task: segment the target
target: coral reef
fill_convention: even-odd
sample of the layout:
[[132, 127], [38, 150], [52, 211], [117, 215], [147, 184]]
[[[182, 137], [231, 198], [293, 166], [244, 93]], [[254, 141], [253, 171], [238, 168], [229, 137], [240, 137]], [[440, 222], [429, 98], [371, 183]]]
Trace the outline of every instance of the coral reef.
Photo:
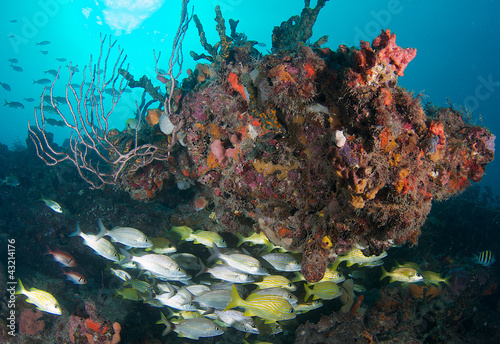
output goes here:
[[[199, 63], [183, 82], [172, 102], [177, 111], [169, 120], [182, 127], [178, 133], [165, 134], [158, 130], [159, 109], [148, 111], [147, 122], [136, 134], [112, 130], [107, 135], [123, 156], [137, 144], [148, 142], [160, 148], [176, 144], [165, 159], [137, 168], [129, 167], [118, 179], [118, 184], [135, 199], [144, 201], [161, 200], [166, 190], [200, 190], [212, 202], [211, 213], [199, 226], [222, 232], [237, 232], [263, 231], [275, 243], [288, 249], [304, 253], [302, 272], [308, 281], [320, 280], [328, 262], [357, 243], [366, 246], [365, 255], [378, 254], [394, 244], [417, 243], [421, 228], [431, 208], [432, 200], [444, 200], [463, 191], [473, 182], [480, 181], [486, 166], [494, 157], [494, 137], [488, 130], [464, 121], [462, 114], [453, 108], [422, 107], [421, 98], [397, 86], [397, 79], [416, 55], [416, 49], [398, 47], [395, 33], [385, 30], [370, 43], [362, 41], [359, 49], [340, 46], [336, 52], [322, 46], [326, 38], [310, 46], [306, 42], [311, 36], [314, 22], [325, 1], [320, 1], [311, 9], [308, 0], [302, 14], [285, 22], [273, 32], [273, 54], [262, 56], [254, 47], [255, 43], [236, 31], [238, 22], [230, 21], [231, 33], [227, 36], [225, 18], [216, 6], [216, 30], [220, 40], [213, 45], [208, 43], [202, 23], [194, 16], [201, 43], [208, 54], [190, 53], [196, 59], [207, 59], [209, 64]], [[333, 245], [322, 245], [325, 236]]]

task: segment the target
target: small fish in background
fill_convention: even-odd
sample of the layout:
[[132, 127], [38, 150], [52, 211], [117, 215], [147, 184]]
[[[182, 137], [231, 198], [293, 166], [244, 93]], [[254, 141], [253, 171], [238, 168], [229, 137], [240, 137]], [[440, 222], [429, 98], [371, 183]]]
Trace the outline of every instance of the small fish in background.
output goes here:
[[1, 180], [0, 186], [4, 185], [4, 184], [11, 187], [16, 187], [20, 185], [20, 181], [19, 181], [18, 177], [11, 175], [12, 176], [7, 176], [5, 179]]
[[15, 71], [20, 72], [24, 71], [22, 70], [24, 69], [19, 66], [16, 66], [11, 64], [11, 68]]
[[51, 42], [49, 41], [40, 41], [42, 42], [37, 42], [36, 45], [43, 45], [41, 46], [51, 44]]
[[52, 82], [51, 80], [46, 78], [44, 78], [37, 80], [33, 80], [33, 84], [39, 84], [44, 85], [48, 84]]
[[40, 50], [40, 51], [43, 55], [47, 55], [48, 53], [48, 51], [46, 50]]
[[34, 98], [25, 98], [23, 99], [27, 102], [33, 102], [34, 100]]
[[7, 106], [11, 108], [18, 109], [24, 109], [24, 105], [22, 103], [14, 101], [12, 102], [7, 102], [5, 99], [4, 101], [4, 106]]
[[58, 213], [62, 213], [62, 208], [58, 203], [54, 201], [49, 199], [45, 199], [42, 194], [40, 201], [43, 201], [49, 208]]
[[67, 272], [63, 270], [62, 271], [65, 276], [66, 274], [67, 279], [75, 284], [79, 285], [83, 285], [87, 283], [87, 279], [81, 274], [77, 272], [71, 270]]
[[136, 130], [138, 125], [139, 125], [139, 120], [135, 118], [128, 118], [126, 121], [126, 130]]
[[18, 60], [15, 58], [10, 58], [9, 57], [8, 62], [14, 63], [18, 63]]
[[15, 19], [11, 20], [8, 21], [11, 23], [15, 23], [18, 21]]
[[54, 96], [53, 98], [55, 102], [56, 105], [60, 104], [58, 103], [67, 104], [68, 102], [66, 98], [67, 97], [59, 96]]
[[[56, 120], [52, 118], [45, 118], [45, 122], [48, 124], [53, 126], [64, 127], [66, 126], [64, 121], [62, 120]], [[45, 111], [45, 106], [44, 109]]]
[[[76, 67], [71, 67], [68, 65], [65, 66], [70, 70], [71, 73], [79, 72], [78, 68], [75, 66]], [[80, 86], [81, 85], [78, 85], [78, 89]]]
[[55, 59], [59, 62], [65, 62], [68, 60], [65, 58], [57, 58]]
[[40, 311], [58, 315], [62, 314], [61, 308], [53, 295], [45, 291], [34, 288], [31, 288], [29, 291], [25, 289], [20, 279], [18, 279], [18, 284], [14, 295], [24, 295], [27, 297], [26, 302], [34, 304]]
[[6, 83], [0, 82], [0, 86], [2, 86], [5, 90], [10, 91], [11, 91], [11, 89], [10, 85], [9, 85]]
[[44, 74], [48, 74], [54, 77], [58, 76], [58, 71], [54, 69], [51, 69], [44, 71]]
[[477, 255], [474, 255], [474, 259], [476, 263], [486, 267], [491, 265], [495, 263], [496, 261], [494, 254], [491, 251], [487, 250], [481, 252]]
[[[51, 105], [46, 105], [43, 107], [43, 111], [44, 113], [59, 114], [57, 108], [52, 107]], [[40, 106], [36, 106], [35, 109], [38, 109], [36, 110], [41, 111], [41, 107]]]
[[43, 254], [46, 255], [52, 255], [54, 260], [60, 264], [65, 267], [73, 267], [77, 265], [77, 263], [75, 259], [70, 253], [63, 251], [62, 251], [57, 248], [53, 251], [47, 246], [47, 252]]

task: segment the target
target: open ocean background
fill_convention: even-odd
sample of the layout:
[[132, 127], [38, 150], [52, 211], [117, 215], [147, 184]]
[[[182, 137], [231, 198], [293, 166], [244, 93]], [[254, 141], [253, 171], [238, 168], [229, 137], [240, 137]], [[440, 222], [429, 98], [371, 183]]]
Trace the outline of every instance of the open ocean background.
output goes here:
[[[425, 95], [424, 101], [430, 101], [436, 105], [446, 106], [449, 100], [455, 108], [466, 107], [472, 111], [472, 121], [485, 126], [498, 136], [500, 125], [499, 117], [500, 101], [500, 40], [499, 1], [484, 0], [473, 3], [469, 1], [391, 0], [364, 0], [360, 1], [329, 1], [320, 13], [314, 29], [313, 41], [324, 35], [330, 36], [326, 45], [335, 51], [339, 44], [359, 46], [360, 39], [370, 41], [386, 28], [396, 33], [398, 46], [417, 48], [417, 55], [399, 79], [399, 84], [408, 89]], [[55, 58], [65, 58], [81, 70], [89, 61], [89, 55], [99, 56], [99, 33], [113, 35], [128, 56], [129, 70], [137, 79], [144, 74], [155, 80], [153, 49], [163, 52], [159, 67], [166, 69], [171, 46], [178, 25], [181, 1], [146, 0], [142, 1], [54, 0], [26, 0], [18, 2], [4, 2], [0, 14], [1, 35], [0, 66], [0, 82], [10, 85], [11, 91], [0, 88], [0, 100], [23, 102], [25, 109], [1, 108], [0, 142], [10, 146], [27, 138], [27, 123], [34, 119], [34, 107], [40, 105], [40, 97], [44, 87], [32, 82], [42, 78], [53, 78], [44, 71], [61, 67], [61, 78], [54, 87], [63, 97], [68, 75], [67, 62], [58, 62]], [[264, 43], [267, 47], [259, 47], [264, 54], [271, 49], [271, 36], [273, 28], [302, 10], [305, 2], [298, 0], [278, 1], [242, 0], [207, 1], [192, 0], [190, 4], [204, 26], [209, 43], [214, 44], [218, 39], [215, 29], [215, 5], [220, 5], [229, 32], [228, 19], [240, 20], [237, 31], [247, 34], [248, 39]], [[111, 119], [111, 126], [123, 129], [127, 118], [133, 117], [136, 100], [140, 100], [141, 90], [135, 90], [123, 97]], [[196, 65], [188, 51], [204, 52], [195, 25], [191, 23], [183, 44], [185, 70]], [[481, 185], [492, 186], [496, 194], [500, 192], [499, 174], [500, 166], [497, 160], [488, 166]], [[61, 143], [69, 134], [68, 130], [52, 127], [48, 130], [56, 133], [56, 142]], [[8, 59], [16, 58], [23, 72], [14, 71]], [[72, 82], [82, 82], [80, 73]], [[51, 41], [48, 45], [35, 45], [42, 41]], [[23, 98], [35, 98], [34, 102], [25, 102]], [[312, 0], [311, 8], [317, 3]]]

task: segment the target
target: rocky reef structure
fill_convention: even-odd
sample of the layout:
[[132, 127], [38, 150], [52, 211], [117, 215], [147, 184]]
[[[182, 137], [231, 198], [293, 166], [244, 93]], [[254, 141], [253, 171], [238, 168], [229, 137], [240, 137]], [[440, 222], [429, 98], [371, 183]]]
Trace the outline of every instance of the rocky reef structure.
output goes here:
[[[229, 35], [221, 11], [216, 7], [216, 28], [220, 40], [212, 45], [207, 41], [203, 26], [197, 17], [193, 16], [206, 54], [190, 53], [194, 59], [205, 59], [209, 63], [199, 63], [164, 104], [160, 104], [177, 130], [170, 134], [161, 129], [159, 121], [149, 121], [137, 133], [124, 135], [131, 149], [139, 142], [146, 142], [158, 147], [169, 147], [167, 158], [127, 170], [117, 178], [117, 184], [139, 200], [154, 200], [171, 188], [188, 189], [196, 185], [210, 204], [205, 221], [196, 225], [218, 231], [247, 234], [252, 230], [263, 231], [273, 242], [290, 250], [303, 252], [302, 274], [311, 282], [322, 278], [327, 263], [356, 244], [363, 246], [365, 255], [379, 254], [394, 244], [417, 243], [422, 226], [434, 200], [443, 200], [464, 190], [472, 182], [480, 181], [486, 166], [494, 157], [494, 136], [486, 129], [469, 123], [461, 112], [451, 108], [423, 107], [420, 95], [416, 96], [396, 84], [407, 65], [416, 55], [416, 49], [398, 47], [395, 33], [385, 30], [370, 43], [361, 41], [360, 48], [341, 46], [335, 51], [324, 47], [326, 36], [312, 44], [308, 43], [316, 17], [327, 1], [323, 0], [311, 9], [307, 0], [303, 11], [273, 31], [273, 54], [262, 56], [254, 47], [255, 43], [236, 31], [238, 22], [231, 19]], [[123, 134], [114, 131], [108, 140]]]

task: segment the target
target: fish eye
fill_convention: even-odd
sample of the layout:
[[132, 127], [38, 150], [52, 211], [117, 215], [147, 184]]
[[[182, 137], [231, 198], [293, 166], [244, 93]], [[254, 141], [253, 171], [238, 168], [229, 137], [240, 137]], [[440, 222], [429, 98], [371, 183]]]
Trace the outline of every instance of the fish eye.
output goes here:
[[181, 271], [181, 268], [179, 267], [178, 266], [177, 271]]
[[289, 311], [290, 313], [294, 313], [294, 309], [292, 307]]
[[172, 248], [173, 246], [174, 245], [170, 244], [169, 243], [168, 248]]
[[418, 277], [421, 277], [421, 274], [420, 273], [416, 273], [417, 278]]
[[293, 287], [292, 283], [290, 283], [289, 282], [288, 287]]
[[58, 309], [58, 305], [55, 305], [55, 308]]

